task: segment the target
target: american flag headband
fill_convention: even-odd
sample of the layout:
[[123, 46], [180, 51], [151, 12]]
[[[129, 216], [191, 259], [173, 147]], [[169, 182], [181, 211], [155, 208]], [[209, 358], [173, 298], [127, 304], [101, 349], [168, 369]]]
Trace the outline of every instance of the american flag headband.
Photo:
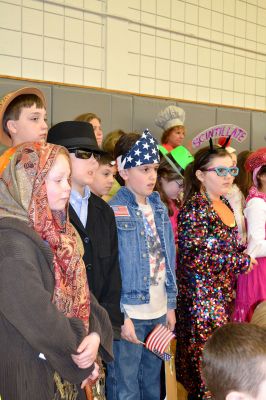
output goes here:
[[118, 171], [135, 167], [147, 164], [159, 163], [160, 161], [159, 153], [157, 147], [157, 142], [148, 129], [146, 129], [142, 134], [140, 138], [131, 148], [125, 155], [118, 156], [116, 160]]

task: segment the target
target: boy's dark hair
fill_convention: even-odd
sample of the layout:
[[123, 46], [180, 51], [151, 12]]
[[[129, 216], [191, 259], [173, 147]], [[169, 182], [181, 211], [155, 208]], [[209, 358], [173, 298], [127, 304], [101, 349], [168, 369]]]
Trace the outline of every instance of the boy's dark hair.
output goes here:
[[113, 166], [115, 165], [115, 161], [113, 157], [108, 153], [104, 154], [103, 153], [98, 161], [99, 165], [104, 165]]
[[200, 170], [204, 171], [209, 165], [212, 160], [218, 157], [230, 157], [228, 151], [223, 148], [217, 146], [213, 146], [212, 152], [209, 147], [205, 147], [197, 151], [194, 157], [194, 161], [187, 166], [184, 173], [184, 203], [190, 198], [197, 192], [200, 192], [201, 183], [196, 176], [196, 170]]
[[266, 329], [257, 325], [244, 323], [230, 323], [217, 329], [207, 341], [203, 350], [202, 371], [203, 379], [206, 385], [216, 400], [224, 400], [229, 393], [234, 391], [247, 393], [253, 397], [257, 396], [260, 384], [266, 379]]
[[[114, 150], [114, 155], [115, 159], [121, 155], [125, 155], [140, 138], [142, 136], [139, 134], [134, 132], [132, 133], [124, 133], [119, 139], [116, 143]], [[122, 186], [126, 185], [125, 184], [124, 180], [120, 175], [118, 171], [115, 178], [121, 186]]]
[[41, 99], [41, 98], [34, 94], [23, 94], [18, 96], [10, 103], [5, 111], [3, 118], [3, 129], [10, 138], [10, 134], [7, 127], [7, 122], [10, 120], [18, 120], [20, 116], [22, 108], [29, 108], [35, 104], [37, 109], [38, 108], [45, 108], [45, 105]]
[[121, 136], [117, 142], [114, 149], [114, 157], [116, 158], [122, 155], [125, 155], [132, 147], [141, 137], [142, 136], [138, 133], [132, 132], [134, 133], [126, 133]]

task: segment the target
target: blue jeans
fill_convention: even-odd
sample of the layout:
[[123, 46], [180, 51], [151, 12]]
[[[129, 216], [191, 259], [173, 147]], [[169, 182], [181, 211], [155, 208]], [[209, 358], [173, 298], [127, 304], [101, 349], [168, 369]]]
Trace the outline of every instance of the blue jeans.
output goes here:
[[106, 396], [107, 400], [116, 400], [118, 399], [117, 394], [117, 364], [116, 359], [118, 358], [119, 350], [120, 340], [114, 340], [113, 343], [113, 347], [114, 361], [110, 363], [106, 364], [106, 380], [105, 384], [106, 390]]
[[[107, 371], [107, 400], [160, 400], [160, 373], [162, 362], [160, 359], [142, 345], [137, 345], [124, 340], [114, 341], [114, 355], [115, 359], [114, 363], [108, 364]], [[140, 320], [132, 319], [135, 329], [136, 335], [140, 341], [144, 342], [147, 336], [157, 324], [165, 323], [166, 318], [165, 315], [159, 318], [151, 320]]]

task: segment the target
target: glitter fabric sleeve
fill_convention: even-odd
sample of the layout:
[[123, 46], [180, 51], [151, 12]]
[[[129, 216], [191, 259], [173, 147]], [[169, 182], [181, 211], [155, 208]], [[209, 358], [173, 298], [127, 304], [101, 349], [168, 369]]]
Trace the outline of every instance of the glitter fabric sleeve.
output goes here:
[[179, 248], [177, 268], [177, 275], [179, 291], [177, 299], [177, 351], [176, 362], [177, 378], [185, 387], [193, 398], [209, 398], [200, 376], [200, 366], [202, 350], [207, 339], [216, 328], [226, 323], [230, 320], [232, 309], [233, 289], [237, 274], [247, 270], [251, 261], [248, 255], [243, 253], [237, 238], [237, 227], [230, 227], [224, 224], [207, 199], [200, 194], [196, 194], [184, 205], [178, 216], [178, 244]]

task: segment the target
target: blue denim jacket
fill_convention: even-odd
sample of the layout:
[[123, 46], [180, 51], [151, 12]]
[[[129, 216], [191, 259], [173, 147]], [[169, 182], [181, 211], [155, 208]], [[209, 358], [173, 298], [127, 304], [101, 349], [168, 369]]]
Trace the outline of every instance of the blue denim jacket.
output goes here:
[[[118, 234], [119, 256], [120, 266], [122, 278], [122, 284], [121, 303], [135, 305], [149, 303], [150, 299], [149, 291], [150, 283], [150, 268], [148, 246], [142, 213], [137, 204], [134, 194], [125, 187], [122, 187], [109, 203], [114, 210], [115, 214]], [[160, 240], [166, 265], [166, 281], [167, 303], [168, 309], [175, 309], [177, 291], [176, 284], [175, 265], [176, 261], [175, 252], [175, 244], [171, 225], [166, 208], [161, 201], [158, 192], [153, 192], [148, 198], [154, 214], [155, 223]], [[118, 206], [122, 206], [119, 210]]]

